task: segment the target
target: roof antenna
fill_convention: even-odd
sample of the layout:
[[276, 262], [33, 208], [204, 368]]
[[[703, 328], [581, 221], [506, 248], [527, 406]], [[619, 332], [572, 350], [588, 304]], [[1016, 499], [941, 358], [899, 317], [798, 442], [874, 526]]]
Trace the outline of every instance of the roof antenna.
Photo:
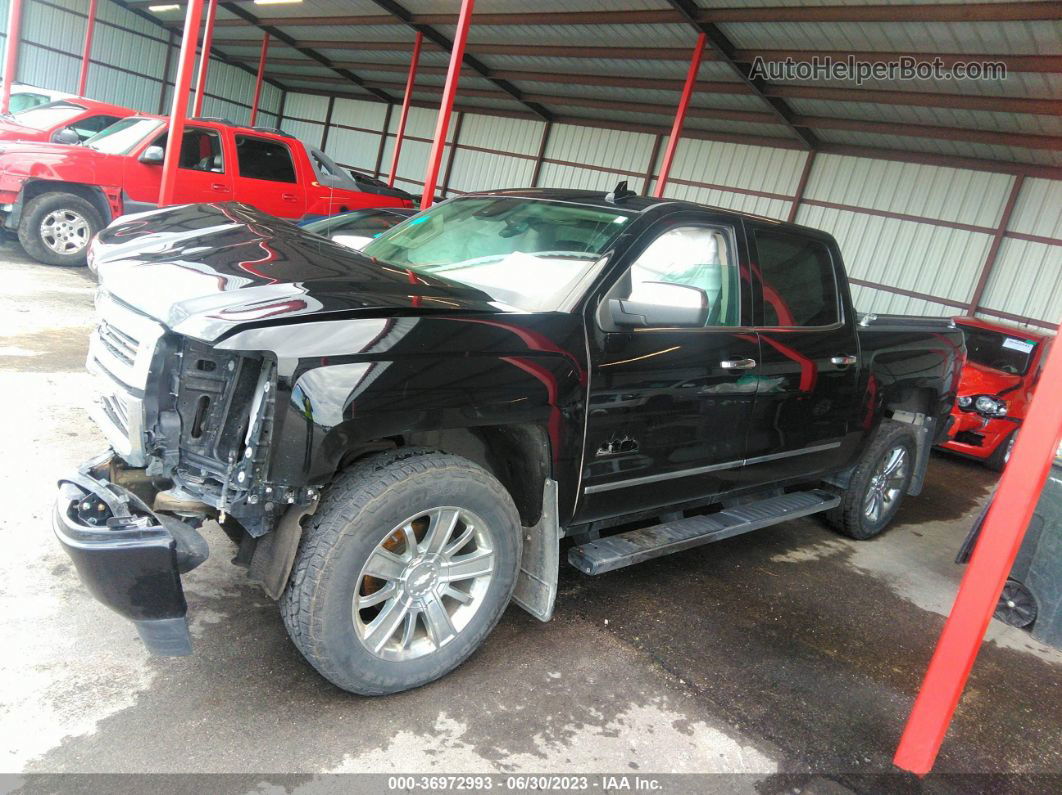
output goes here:
[[614, 190], [605, 196], [606, 201], [614, 204], [626, 199], [638, 195], [629, 189], [627, 180], [625, 180], [618, 183]]

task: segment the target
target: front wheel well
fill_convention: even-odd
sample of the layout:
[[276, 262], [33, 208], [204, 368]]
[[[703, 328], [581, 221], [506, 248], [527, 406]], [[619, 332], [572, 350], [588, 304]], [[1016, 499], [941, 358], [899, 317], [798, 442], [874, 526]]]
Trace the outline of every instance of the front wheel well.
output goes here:
[[406, 447], [428, 448], [460, 456], [480, 465], [498, 479], [510, 494], [519, 512], [522, 524], [526, 527], [534, 526], [541, 518], [544, 483], [551, 475], [550, 444], [545, 430], [538, 426], [518, 424], [502, 426], [485, 426], [413, 432], [402, 436], [365, 443], [350, 451], [342, 458], [339, 470], [344, 470], [367, 456], [387, 449]]
[[113, 218], [111, 208], [101, 188], [92, 185], [40, 179], [29, 180], [23, 187], [21, 199], [23, 205], [38, 196], [51, 192], [72, 194], [84, 199], [90, 203], [99, 213], [105, 225]]

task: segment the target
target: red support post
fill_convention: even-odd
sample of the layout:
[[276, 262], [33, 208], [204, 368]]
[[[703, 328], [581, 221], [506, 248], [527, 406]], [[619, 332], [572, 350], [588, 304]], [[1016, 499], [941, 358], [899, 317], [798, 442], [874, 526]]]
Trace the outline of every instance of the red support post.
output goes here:
[[205, 0], [209, 5], [203, 37], [203, 42], [200, 56], [194, 100], [192, 116], [197, 117], [201, 115], [204, 98], [209, 66], [210, 53], [212, 45], [213, 32], [218, 0]]
[[984, 523], [951, 611], [943, 629], [893, 760], [895, 766], [922, 776], [931, 770], [1001, 594], [1046, 479], [1062, 432], [1062, 401], [1057, 400], [1062, 391], [1062, 345], [1054, 345], [1048, 354], [1041, 379]]
[[97, 7], [97, 0], [90, 0], [87, 15], [87, 23], [80, 70], [77, 94], [79, 96], [85, 96], [87, 83], [88, 72], [91, 55], [92, 46]]
[[669, 173], [681, 134], [687, 109], [694, 90], [706, 40], [706, 34], [700, 33], [693, 51], [686, 79], [673, 124], [661, 168], [654, 191], [654, 196], [658, 198], [662, 197]]
[[428, 161], [421, 204], [421, 209], [426, 209], [432, 205], [443, 154], [446, 144], [446, 139], [463, 60], [464, 51], [474, 6], [474, 0], [462, 0], [455, 37], [432, 145]]
[[9, 113], [11, 87], [17, 76], [18, 49], [22, 8], [22, 0], [10, 0], [7, 30], [2, 88], [0, 92], [0, 115]]
[[254, 94], [250, 116], [249, 125], [254, 126], [256, 122], [262, 86], [269, 47], [269, 34], [265, 33], [263, 36]]
[[197, 36], [202, 16], [204, 0], [188, 0], [181, 47], [177, 66], [172, 107], [170, 115], [168, 137], [160, 185], [159, 206], [166, 206], [172, 204], [176, 186], [177, 170], [187, 115], [188, 99], [194, 68]]
[[388, 177], [388, 186], [393, 188], [409, 110], [414, 86], [423, 38], [422, 32], [417, 31], [415, 39], [407, 79], [402, 107], [397, 129], [391, 165]]

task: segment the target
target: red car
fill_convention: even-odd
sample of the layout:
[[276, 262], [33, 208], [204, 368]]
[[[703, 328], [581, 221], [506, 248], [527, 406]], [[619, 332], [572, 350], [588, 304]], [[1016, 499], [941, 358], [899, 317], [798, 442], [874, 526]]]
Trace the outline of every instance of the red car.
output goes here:
[[958, 317], [954, 320], [964, 330], [968, 357], [962, 373], [956, 405], [951, 409], [954, 420], [949, 441], [940, 446], [945, 449], [978, 459], [996, 471], [1001, 471], [1009, 459], [1014, 440], [1024, 418], [1052, 338], [1028, 330], [967, 317]]
[[[25, 252], [42, 263], [60, 265], [85, 265], [88, 243], [97, 231], [121, 215], [156, 208], [167, 139], [166, 117], [140, 115], [123, 119], [77, 147], [43, 143], [23, 143], [0, 146], [0, 217], [5, 230], [16, 231]], [[280, 131], [235, 126], [225, 121], [196, 119], [188, 123], [182, 140], [174, 204], [238, 200], [277, 216], [294, 220], [323, 217], [360, 208], [413, 206], [412, 198], [405, 192], [343, 170], [325, 154]]]
[[39, 141], [69, 144], [77, 144], [93, 136], [120, 120], [137, 114], [137, 110], [79, 97], [66, 98], [29, 108], [0, 119], [0, 141]]

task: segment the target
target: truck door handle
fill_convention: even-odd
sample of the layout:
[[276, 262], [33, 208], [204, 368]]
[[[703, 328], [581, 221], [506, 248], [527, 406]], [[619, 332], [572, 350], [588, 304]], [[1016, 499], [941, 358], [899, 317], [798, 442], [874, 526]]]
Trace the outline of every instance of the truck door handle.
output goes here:
[[840, 356], [835, 356], [830, 359], [831, 363], [838, 366], [849, 366], [857, 363], [857, 357], [854, 355], [842, 355]]
[[296, 195], [292, 193], [285, 193], [281, 195], [283, 200], [289, 202], [296, 202]]
[[213, 183], [211, 186], [212, 190], [220, 192], [226, 192], [229, 190], [228, 186], [222, 183]]
[[724, 369], [750, 369], [755, 367], [757, 363], [755, 359], [747, 358], [741, 358], [743, 359], [726, 360], [720, 361], [720, 367]]

